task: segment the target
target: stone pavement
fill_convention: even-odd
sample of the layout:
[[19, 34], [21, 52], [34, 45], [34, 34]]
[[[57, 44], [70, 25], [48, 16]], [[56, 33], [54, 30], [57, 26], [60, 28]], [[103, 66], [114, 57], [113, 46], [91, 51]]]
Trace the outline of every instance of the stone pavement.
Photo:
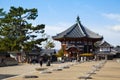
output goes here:
[[[98, 61], [96, 62], [92, 61], [92, 62], [76, 63], [78, 64], [74, 63], [69, 63], [55, 64], [48, 68], [47, 71], [49, 71], [52, 73], [40, 73], [43, 71], [36, 71], [29, 73], [23, 74], [12, 78], [4, 79], [5, 80], [80, 80], [79, 77], [82, 76], [92, 69], [92, 66], [98, 63]], [[66, 68], [59, 71], [60, 70], [56, 71], [58, 70], [55, 71], [54, 69], [60, 68], [63, 66], [64, 66], [66, 65], [70, 65], [70, 68]], [[39, 78], [31, 78], [33, 77], [29, 78], [25, 78], [25, 76], [36, 76]]]
[[[10, 77], [19, 76], [32, 73], [35, 72], [36, 72], [36, 68], [39, 68], [41, 66], [38, 64], [33, 65], [35, 64], [22, 64], [14, 66], [0, 67], [0, 80], [6, 78]], [[51, 65], [52, 66], [47, 67], [46, 64], [43, 64], [43, 68], [50, 68], [57, 67], [55, 66], [62, 65], [66, 64], [68, 63], [57, 64], [59, 63], [55, 63]]]
[[[6, 78], [14, 76], [22, 75], [25, 74], [36, 71], [35, 68], [37, 68], [41, 66], [38, 64], [33, 65], [35, 64], [20, 64], [18, 65], [12, 66], [0, 67], [0, 80]], [[44, 65], [43, 63], [43, 67], [46, 67], [45, 63]], [[51, 68], [53, 66], [52, 64]]]
[[[40, 69], [47, 68], [45, 71], [47, 72], [48, 70], [48, 73], [44, 73], [44, 71], [38, 71], [34, 69], [39, 67], [39, 65], [30, 65], [26, 64], [27, 66], [24, 65], [24, 67], [19, 68], [13, 69], [12, 68], [13, 74], [11, 71], [12, 76], [13, 75], [15, 75], [14, 72], [16, 72], [15, 70], [21, 71], [17, 73], [18, 76], [17, 76], [9, 78], [3, 79], [4, 80], [86, 80], [84, 79], [80, 79], [80, 77], [84, 76], [89, 73], [92, 69], [93, 71], [93, 65], [99, 65], [97, 64], [101, 62], [102, 61], [90, 61], [92, 62], [76, 63], [78, 64], [74, 63], [68, 63], [56, 64], [52, 64], [52, 66], [48, 67], [45, 66], [45, 65]], [[119, 80], [120, 78], [120, 63], [119, 63], [114, 60], [110, 61], [107, 61], [104, 66], [97, 71], [94, 72], [96, 73], [91, 75], [92, 80]], [[71, 67], [65, 68], [62, 67], [66, 65]], [[55, 70], [57, 69], [62, 69], [60, 70]], [[22, 70], [21, 68], [22, 68], [24, 69]], [[23, 66], [22, 64], [21, 66]], [[20, 68], [21, 70], [19, 70]], [[1, 75], [1, 71], [0, 73]]]
[[120, 80], [120, 62], [115, 61], [117, 60], [113, 60], [111, 61], [107, 61], [107, 63], [103, 66], [105, 67], [101, 68], [101, 70], [96, 72], [96, 74], [92, 76], [93, 80]]

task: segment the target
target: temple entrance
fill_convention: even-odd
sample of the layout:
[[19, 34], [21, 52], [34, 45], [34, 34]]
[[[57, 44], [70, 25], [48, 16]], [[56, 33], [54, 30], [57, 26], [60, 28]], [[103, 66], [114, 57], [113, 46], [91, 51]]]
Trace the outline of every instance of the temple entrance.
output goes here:
[[92, 50], [92, 45], [84, 45], [84, 53], [92, 53], [93, 49]]
[[68, 55], [68, 57], [73, 60], [79, 60], [80, 50], [76, 47], [70, 47], [67, 49]]

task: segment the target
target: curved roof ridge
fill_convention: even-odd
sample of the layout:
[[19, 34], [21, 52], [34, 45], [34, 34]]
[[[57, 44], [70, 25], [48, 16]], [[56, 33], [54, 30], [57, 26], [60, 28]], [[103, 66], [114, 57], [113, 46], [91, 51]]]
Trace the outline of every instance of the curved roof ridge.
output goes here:
[[86, 31], [85, 31], [83, 26], [80, 21], [77, 21], [78, 26], [81, 32], [84, 36], [87, 36]]
[[88, 37], [93, 38], [97, 38], [98, 37], [99, 38], [104, 36], [100, 35], [99, 34], [92, 31], [86, 27], [84, 25], [84, 28]]
[[[72, 32], [75, 28], [76, 27], [76, 23], [75, 25], [74, 23], [75, 27], [73, 26], [71, 26], [71, 30], [65, 34], [67, 35]], [[70, 29], [70, 28], [69, 27], [69, 29]]]
[[74, 25], [62, 32], [56, 35], [64, 35], [65, 36], [66, 35], [73, 30], [73, 29], [76, 24], [74, 24]]

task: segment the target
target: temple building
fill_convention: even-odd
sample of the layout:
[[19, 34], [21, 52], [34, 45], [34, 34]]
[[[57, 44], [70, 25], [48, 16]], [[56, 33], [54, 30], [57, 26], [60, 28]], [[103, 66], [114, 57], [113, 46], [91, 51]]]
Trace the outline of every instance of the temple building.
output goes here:
[[69, 57], [73, 57], [88, 56], [93, 56], [93, 53], [95, 49], [94, 43], [98, 42], [96, 41], [101, 41], [103, 38], [104, 37], [100, 35], [94, 32], [93, 32], [81, 24], [79, 17], [78, 15], [76, 23], [70, 27], [66, 30], [60, 33], [55, 36], [53, 36], [53, 39], [61, 42], [61, 46], [64, 52], [64, 56]]

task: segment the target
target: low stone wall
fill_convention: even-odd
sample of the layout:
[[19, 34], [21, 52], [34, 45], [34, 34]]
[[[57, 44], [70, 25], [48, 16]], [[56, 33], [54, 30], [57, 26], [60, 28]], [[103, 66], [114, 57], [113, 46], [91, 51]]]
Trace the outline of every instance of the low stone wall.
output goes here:
[[17, 65], [18, 63], [14, 58], [8, 57], [10, 58], [4, 58], [2, 62], [0, 62], [0, 67], [7, 66]]
[[5, 63], [0, 63], [0, 67], [2, 67], [6, 65]]

